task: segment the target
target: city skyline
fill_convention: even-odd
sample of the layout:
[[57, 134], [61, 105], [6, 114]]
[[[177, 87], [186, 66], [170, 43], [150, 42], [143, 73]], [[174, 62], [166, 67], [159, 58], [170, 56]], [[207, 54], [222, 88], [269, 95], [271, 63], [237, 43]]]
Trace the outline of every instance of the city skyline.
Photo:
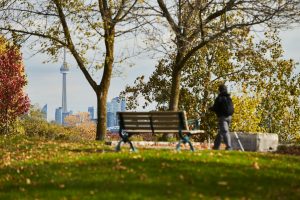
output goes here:
[[[48, 104], [48, 121], [54, 120], [55, 112], [55, 108], [61, 106], [61, 96], [62, 92], [61, 83], [61, 74], [58, 72], [63, 58], [58, 63], [49, 63], [43, 64], [43, 61], [47, 60], [46, 55], [38, 55], [31, 58], [32, 52], [24, 47], [22, 50], [24, 57], [25, 68], [28, 79], [28, 83], [26, 90], [31, 100], [31, 104], [37, 104], [41, 107], [46, 104]], [[68, 106], [74, 113], [83, 111], [87, 111], [88, 107], [92, 106], [96, 108], [96, 96], [95, 94], [79, 69], [71, 56], [67, 54], [67, 59], [70, 66], [70, 74], [68, 77]], [[112, 78], [107, 101], [109, 101], [113, 98], [119, 95], [120, 92], [125, 88], [126, 84], [132, 85], [136, 77], [142, 75], [149, 76], [153, 71], [158, 59], [145, 55], [133, 58], [131, 63], [136, 63], [134, 67], [123, 66], [123, 73], [120, 77], [116, 76]], [[300, 40], [300, 28], [295, 28], [295, 29], [282, 32], [280, 34], [284, 51], [285, 51], [284, 56], [287, 59], [293, 59], [298, 63], [300, 60], [300, 46], [295, 44]], [[101, 71], [95, 74], [101, 75]], [[297, 66], [297, 67], [299, 71], [299, 66]]]

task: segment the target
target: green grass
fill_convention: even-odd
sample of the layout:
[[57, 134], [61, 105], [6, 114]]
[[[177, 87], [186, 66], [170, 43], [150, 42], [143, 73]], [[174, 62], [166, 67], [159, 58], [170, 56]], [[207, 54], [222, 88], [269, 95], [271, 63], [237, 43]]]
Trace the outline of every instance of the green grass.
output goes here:
[[300, 199], [300, 157], [267, 153], [250, 153], [231, 151], [199, 151], [192, 153], [188, 151], [176, 152], [172, 150], [161, 150], [139, 149], [139, 153], [130, 153], [127, 147], [118, 153], [114, 152], [112, 147], [106, 146], [99, 142], [87, 142], [83, 143], [63, 141], [50, 141], [16, 136], [6, 137], [0, 136], [0, 199], [109, 199]]

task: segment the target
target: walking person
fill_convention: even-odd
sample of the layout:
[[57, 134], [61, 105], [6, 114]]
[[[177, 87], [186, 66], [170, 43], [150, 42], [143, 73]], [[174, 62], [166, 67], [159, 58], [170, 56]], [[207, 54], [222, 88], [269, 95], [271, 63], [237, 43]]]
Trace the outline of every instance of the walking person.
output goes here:
[[234, 114], [234, 109], [231, 97], [227, 90], [227, 88], [224, 84], [220, 84], [218, 90], [219, 88], [219, 93], [217, 97], [214, 102], [213, 106], [209, 108], [210, 110], [215, 112], [217, 116], [218, 120], [218, 133], [214, 142], [214, 144], [213, 149], [217, 150], [221, 147], [220, 146], [222, 139], [222, 137], [226, 146], [226, 150], [231, 150], [232, 148], [231, 144], [231, 140], [229, 132], [229, 129], [232, 118], [233, 112]]

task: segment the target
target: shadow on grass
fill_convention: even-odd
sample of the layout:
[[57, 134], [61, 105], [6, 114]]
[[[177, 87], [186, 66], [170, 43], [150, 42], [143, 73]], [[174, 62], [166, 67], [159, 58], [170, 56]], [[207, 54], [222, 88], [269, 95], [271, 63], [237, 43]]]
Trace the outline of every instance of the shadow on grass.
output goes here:
[[[138, 153], [129, 158], [124, 156], [129, 155], [109, 153], [96, 159], [57, 163], [51, 162], [47, 164], [38, 165], [30, 164], [25, 165], [23, 170], [18, 174], [14, 168], [7, 167], [2, 169], [0, 173], [1, 177], [10, 174], [10, 180], [5, 182], [0, 181], [0, 199], [32, 199], [36, 198], [47, 199], [60, 199], [64, 197], [72, 199], [197, 199], [201, 198], [208, 199], [224, 198], [237, 199], [247, 198], [256, 199], [300, 199], [300, 177], [295, 175], [300, 173], [299, 167], [292, 171], [288, 169], [284, 169], [280, 166], [271, 166], [267, 169], [256, 170], [247, 162], [240, 163], [237, 161], [230, 163], [226, 163], [226, 158], [218, 158], [213, 160], [209, 160], [194, 156], [193, 158], [186, 158], [181, 153], [177, 158], [175, 154], [170, 156], [166, 155], [155, 157], [147, 155], [140, 157]], [[95, 153], [94, 149], [87, 149], [88, 153]], [[77, 152], [86, 152], [86, 151], [81, 149]]]
[[70, 149], [66, 148], [63, 150], [77, 153], [102, 153], [115, 152], [115, 150], [111, 149], [99, 149], [91, 148], [85, 149], [81, 148], [75, 149]]

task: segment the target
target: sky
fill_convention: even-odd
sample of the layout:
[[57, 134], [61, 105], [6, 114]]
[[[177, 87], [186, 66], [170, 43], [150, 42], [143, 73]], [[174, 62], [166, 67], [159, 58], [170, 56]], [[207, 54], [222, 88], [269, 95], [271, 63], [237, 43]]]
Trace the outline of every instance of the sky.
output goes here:
[[[46, 55], [39, 54], [32, 56], [30, 49], [22, 48], [23, 53], [25, 68], [28, 80], [28, 84], [25, 89], [26, 93], [28, 94], [32, 104], [36, 104], [37, 106], [42, 107], [46, 104], [48, 105], [48, 121], [54, 120], [55, 113], [55, 109], [62, 105], [62, 75], [60, 72], [60, 68], [63, 62], [63, 56], [60, 62], [56, 63], [47, 63], [45, 64], [42, 62], [48, 59]], [[70, 71], [67, 75], [67, 98], [68, 110], [72, 110], [74, 113], [86, 111], [86, 113], [89, 106], [94, 106], [96, 109], [96, 96], [83, 75], [70, 55], [67, 55], [67, 62], [70, 67]], [[124, 90], [127, 85], [132, 85], [136, 77], [141, 75], [150, 76], [154, 69], [157, 59], [150, 58], [150, 55], [143, 55], [130, 60], [135, 65], [131, 67], [122, 66], [122, 70], [123, 72], [121, 76], [115, 77], [112, 80], [108, 96], [108, 101], [119, 95], [120, 91]], [[285, 51], [284, 56], [287, 59], [293, 59], [298, 62], [300, 62], [300, 28], [295, 28], [292, 30], [281, 31], [280, 36], [284, 51]], [[103, 73], [99, 71], [98, 73]]]

